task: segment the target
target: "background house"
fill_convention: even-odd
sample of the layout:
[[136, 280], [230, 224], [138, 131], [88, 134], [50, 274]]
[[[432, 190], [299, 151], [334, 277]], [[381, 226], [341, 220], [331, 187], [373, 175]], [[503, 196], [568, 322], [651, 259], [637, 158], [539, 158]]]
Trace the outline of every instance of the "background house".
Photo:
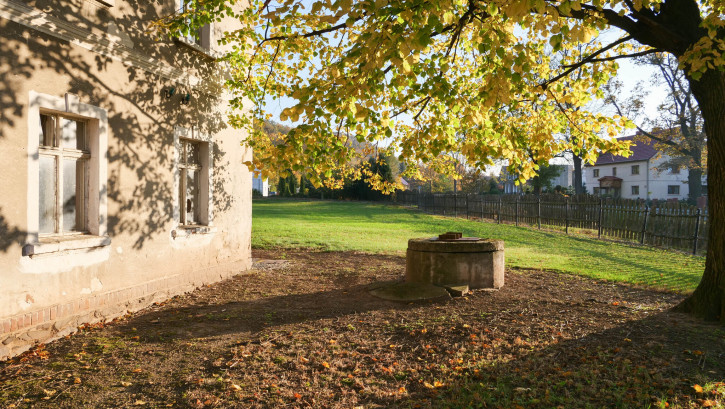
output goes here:
[[268, 179], [262, 177], [261, 173], [257, 174], [258, 175], [253, 175], [252, 184], [252, 189], [260, 193], [262, 197], [269, 197], [269, 183]]
[[574, 168], [572, 165], [564, 164], [553, 164], [549, 166], [559, 168], [559, 172], [558, 176], [554, 177], [550, 183], [553, 188], [559, 186], [564, 189], [573, 188], [573, 176]]
[[600, 155], [595, 164], [585, 166], [585, 177], [587, 181], [587, 190], [596, 195], [606, 195], [623, 198], [664, 199], [674, 199], [683, 200], [688, 198], [688, 169], [680, 169], [666, 168], [661, 165], [669, 160], [668, 156], [658, 152], [653, 141], [641, 135], [639, 136], [630, 136], [620, 139], [634, 142], [631, 146], [631, 156], [625, 157], [608, 153]]
[[[573, 166], [566, 164], [550, 164], [549, 168], [558, 169], [558, 174], [547, 181], [550, 188], [545, 190], [552, 190], [558, 186], [564, 189], [567, 189], [573, 185]], [[531, 181], [527, 181], [525, 184], [516, 186], [515, 182], [518, 180], [518, 176], [510, 173], [504, 165], [501, 169], [500, 178], [503, 185], [503, 190], [505, 194], [518, 194], [527, 191], [527, 185], [530, 192], [531, 186]]]
[[185, 5], [173, 0], [140, 0], [133, 2], [114, 0], [0, 0], [0, 147], [1, 163], [0, 233], [0, 358], [20, 353], [36, 342], [46, 342], [75, 330], [80, 324], [113, 318], [207, 283], [216, 281], [250, 268], [251, 200], [251, 174], [241, 162], [251, 159], [251, 151], [239, 144], [244, 136], [225, 125], [226, 104], [221, 85], [224, 75], [213, 62], [217, 50], [215, 37], [235, 26], [226, 20], [201, 29], [198, 37], [158, 41], [146, 31], [150, 22], [180, 10]]

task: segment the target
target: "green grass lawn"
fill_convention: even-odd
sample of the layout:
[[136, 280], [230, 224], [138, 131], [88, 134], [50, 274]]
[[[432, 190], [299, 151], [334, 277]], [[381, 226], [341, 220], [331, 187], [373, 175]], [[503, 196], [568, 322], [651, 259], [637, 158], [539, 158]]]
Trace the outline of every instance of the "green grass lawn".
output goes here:
[[466, 236], [501, 239], [505, 241], [506, 266], [549, 270], [614, 281], [619, 281], [684, 292], [692, 291], [698, 283], [704, 269], [705, 258], [657, 249], [621, 244], [529, 228], [429, 215], [397, 206], [355, 202], [277, 200], [255, 200], [253, 204], [253, 222], [252, 245], [256, 248], [300, 248], [315, 248], [332, 251], [358, 251], [372, 253], [404, 254], [408, 238], [431, 237], [447, 231], [461, 231]]

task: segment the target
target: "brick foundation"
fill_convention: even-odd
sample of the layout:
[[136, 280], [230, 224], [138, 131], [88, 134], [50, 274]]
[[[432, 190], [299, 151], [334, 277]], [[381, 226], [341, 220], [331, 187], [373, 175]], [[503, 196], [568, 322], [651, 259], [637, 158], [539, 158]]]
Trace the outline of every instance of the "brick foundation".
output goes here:
[[249, 262], [241, 261], [225, 264], [200, 271], [168, 277], [113, 291], [85, 296], [65, 303], [49, 306], [42, 309], [0, 319], [0, 361], [21, 354], [37, 344], [49, 342], [75, 332], [80, 325], [109, 321], [130, 312], [134, 312], [150, 306], [155, 302], [165, 301], [174, 296], [188, 292], [204, 285], [220, 281], [242, 273], [249, 268]]

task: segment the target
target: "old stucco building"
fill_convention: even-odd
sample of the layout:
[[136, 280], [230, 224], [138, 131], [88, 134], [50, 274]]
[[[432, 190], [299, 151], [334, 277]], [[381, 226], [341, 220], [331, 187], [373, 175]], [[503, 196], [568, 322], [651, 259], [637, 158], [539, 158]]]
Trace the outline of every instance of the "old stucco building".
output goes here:
[[203, 28], [197, 38], [172, 40], [158, 39], [148, 32], [150, 22], [185, 6], [176, 0], [0, 0], [0, 187], [0, 359], [20, 353], [37, 342], [45, 342], [68, 333], [84, 323], [108, 319], [250, 268], [251, 196], [251, 174], [241, 162], [251, 159], [251, 151], [240, 144], [245, 136], [225, 125], [225, 96], [220, 86], [224, 73], [213, 60], [218, 51], [214, 37], [231, 26], [225, 21]]

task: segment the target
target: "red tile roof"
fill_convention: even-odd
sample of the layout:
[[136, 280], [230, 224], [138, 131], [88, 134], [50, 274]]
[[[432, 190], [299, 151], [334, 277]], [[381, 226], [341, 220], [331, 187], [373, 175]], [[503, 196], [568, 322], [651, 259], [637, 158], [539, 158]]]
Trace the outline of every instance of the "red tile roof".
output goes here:
[[615, 176], [605, 176], [598, 179], [599, 182], [606, 181], [622, 181], [624, 180]]
[[654, 147], [655, 143], [654, 141], [644, 136], [639, 135], [635, 137], [634, 135], [617, 139], [621, 141], [632, 141], [632, 145], [629, 147], [632, 153], [629, 157], [625, 157], [609, 153], [601, 154], [593, 166], [594, 166], [626, 162], [643, 161], [650, 159], [658, 152]]

